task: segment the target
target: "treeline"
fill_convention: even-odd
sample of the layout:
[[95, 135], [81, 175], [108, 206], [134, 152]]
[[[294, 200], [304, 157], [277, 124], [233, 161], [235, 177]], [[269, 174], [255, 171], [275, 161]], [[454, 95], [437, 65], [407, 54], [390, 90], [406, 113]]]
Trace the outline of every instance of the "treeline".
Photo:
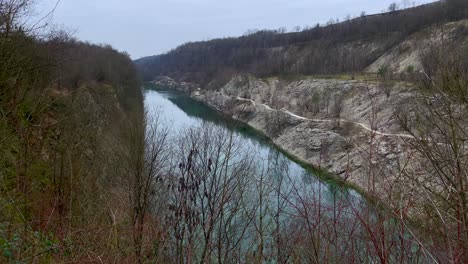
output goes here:
[[157, 75], [164, 75], [185, 81], [195, 82], [205, 85], [214, 80], [213, 85], [228, 79], [235, 73], [248, 73], [262, 77], [276, 75], [298, 75], [346, 73], [359, 72], [376, 60], [386, 51], [413, 33], [435, 24], [444, 23], [460, 20], [468, 17], [468, 3], [463, 0], [447, 0], [402, 10], [395, 10], [395, 6], [387, 13], [360, 17], [344, 21], [340, 23], [333, 20], [323, 26], [318, 25], [313, 28], [297, 32], [286, 33], [282, 30], [264, 30], [248, 35], [237, 38], [217, 39], [205, 42], [187, 43], [165, 54], [157, 56], [144, 58], [136, 61], [139, 70], [144, 80], [150, 80]]
[[[143, 119], [143, 99], [135, 67], [128, 55], [120, 53], [109, 46], [95, 45], [78, 41], [65, 32], [52, 30], [44, 24], [24, 23], [32, 18], [28, 15], [34, 12], [34, 0], [0, 0], [0, 263], [32, 263], [97, 261], [96, 255], [112, 251], [112, 244], [106, 240], [116, 226], [109, 218], [113, 211], [125, 207], [115, 197], [122, 194], [122, 179], [124, 159], [129, 140], [125, 133], [128, 127], [142, 126]], [[127, 232], [124, 241], [132, 241], [131, 232]]]
[[56, 80], [59, 89], [63, 88], [75, 90], [87, 83], [92, 82], [103, 83], [111, 85], [116, 91], [120, 104], [127, 108], [141, 104], [142, 94], [139, 88], [139, 83], [134, 65], [127, 54], [123, 54], [115, 50], [109, 45], [100, 46], [82, 42], [72, 39], [61, 40], [60, 38], [54, 38], [47, 43], [53, 48], [57, 48], [55, 54], [57, 57], [55, 68]]

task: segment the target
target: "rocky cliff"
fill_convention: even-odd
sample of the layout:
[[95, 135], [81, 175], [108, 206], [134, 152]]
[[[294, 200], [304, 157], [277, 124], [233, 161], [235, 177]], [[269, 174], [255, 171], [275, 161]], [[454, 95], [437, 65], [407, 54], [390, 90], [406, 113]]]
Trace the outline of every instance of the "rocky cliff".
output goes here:
[[169, 77], [159, 77], [154, 80], [156, 84], [183, 90], [199, 100], [261, 131], [271, 138], [275, 144], [304, 162], [333, 173], [344, 179], [353, 183], [366, 190], [383, 191], [381, 186], [389, 186], [388, 181], [392, 181], [402, 170], [401, 166], [410, 169], [405, 165], [412, 158], [411, 151], [407, 146], [412, 137], [404, 132], [398, 120], [399, 115], [409, 113], [414, 95], [414, 80], [420, 78], [431, 51], [438, 48], [453, 45], [460, 47], [467, 44], [468, 24], [467, 19], [438, 26], [432, 26], [408, 36], [405, 40], [391, 48], [366, 68], [367, 73], [349, 75], [277, 77], [262, 78], [244, 74], [238, 74], [225, 83], [218, 86], [198, 84], [174, 80]]
[[[155, 79], [154, 84], [181, 90], [192, 95], [196, 99], [206, 103], [216, 109], [246, 123], [267, 135], [279, 147], [303, 162], [332, 173], [341, 180], [350, 182], [364, 190], [373, 189], [382, 199], [385, 194], [382, 186], [388, 186], [388, 182], [394, 180], [396, 173], [409, 157], [405, 141], [411, 140], [411, 136], [404, 134], [395, 118], [395, 113], [407, 106], [412, 94], [412, 88], [403, 83], [395, 84], [395, 88], [389, 95], [375, 82], [316, 79], [310, 78], [288, 81], [277, 78], [263, 79], [238, 76], [216, 91], [199, 89], [196, 85], [185, 83], [178, 83], [167, 77]], [[369, 181], [370, 173], [375, 180]]]

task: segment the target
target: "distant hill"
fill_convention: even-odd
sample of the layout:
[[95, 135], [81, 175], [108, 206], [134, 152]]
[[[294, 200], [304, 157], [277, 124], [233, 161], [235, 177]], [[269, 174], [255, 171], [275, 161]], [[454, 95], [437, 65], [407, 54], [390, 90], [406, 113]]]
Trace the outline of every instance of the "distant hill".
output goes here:
[[[168, 76], [180, 81], [194, 82], [204, 86], [218, 86], [231, 79], [233, 75], [244, 73], [251, 74], [259, 77], [274, 76], [332, 74], [349, 73], [368, 71], [375, 71], [386, 62], [377, 62], [382, 56], [390, 52], [415, 34], [430, 27], [468, 18], [468, 1], [462, 0], [445, 0], [402, 10], [397, 10], [380, 14], [363, 16], [338, 23], [329, 22], [326, 26], [319, 26], [299, 32], [292, 32], [286, 33], [274, 30], [264, 30], [236, 38], [226, 38], [200, 42], [187, 43], [165, 54], [143, 58], [135, 61], [142, 78], [147, 81], [159, 75]], [[457, 33], [466, 34], [465, 28], [458, 28]], [[403, 71], [401, 67], [397, 65], [396, 71]], [[415, 61], [416, 67], [421, 63]]]

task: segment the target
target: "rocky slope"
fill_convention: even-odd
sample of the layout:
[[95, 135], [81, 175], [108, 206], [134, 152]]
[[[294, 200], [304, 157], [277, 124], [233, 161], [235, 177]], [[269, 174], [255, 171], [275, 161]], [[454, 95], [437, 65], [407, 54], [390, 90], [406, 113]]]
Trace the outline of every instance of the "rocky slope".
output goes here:
[[395, 72], [400, 73], [406, 73], [410, 67], [412, 71], [423, 71], [423, 63], [421, 59], [427, 49], [433, 47], [439, 47], [442, 45], [451, 45], [455, 43], [458, 45], [466, 45], [468, 33], [468, 19], [459, 21], [448, 23], [443, 26], [434, 26], [413, 34], [406, 39], [401, 43], [395, 46], [383, 54], [381, 57], [366, 68], [366, 72], [377, 72], [382, 68], [387, 66]]
[[[397, 85], [388, 97], [378, 84], [360, 81], [341, 81], [309, 78], [295, 81], [287, 81], [276, 78], [266, 80], [238, 76], [217, 91], [203, 90], [192, 84], [176, 82], [166, 77], [155, 79], [154, 84], [181, 90], [192, 95], [196, 99], [206, 103], [216, 109], [250, 125], [270, 137], [277, 146], [304, 162], [333, 173], [343, 180], [351, 182], [364, 190], [374, 189], [381, 197], [385, 196], [384, 186], [393, 181], [395, 173], [408, 158], [405, 141], [412, 137], [403, 133], [394, 117], [398, 107], [402, 110], [412, 96], [411, 89], [403, 84]], [[370, 178], [376, 179], [371, 183]]]
[[[208, 87], [181, 81], [176, 81], [168, 77], [159, 77], [154, 80], [156, 84], [182, 90], [199, 100], [250, 125], [266, 134], [280, 147], [302, 161], [334, 173], [366, 190], [375, 189], [376, 192], [383, 192], [383, 186], [389, 186], [388, 182], [401, 172], [400, 164], [407, 164], [411, 156], [407, 144], [411, 137], [403, 132], [397, 119], [400, 114], [409, 111], [414, 94], [412, 85], [408, 82], [391, 80], [400, 73], [412, 79], [410, 71], [416, 76], [423, 70], [425, 55], [431, 48], [452, 45], [463, 45], [467, 44], [468, 29], [468, 19], [437, 26], [432, 26], [409, 36], [402, 42], [386, 52], [366, 68], [368, 75], [351, 80], [351, 76], [334, 76], [330, 79], [303, 76], [283, 78], [276, 77], [260, 78], [249, 75], [237, 75], [223, 85], [218, 86], [208, 85]], [[394, 76], [390, 79], [382, 79], [375, 73], [384, 68]]]

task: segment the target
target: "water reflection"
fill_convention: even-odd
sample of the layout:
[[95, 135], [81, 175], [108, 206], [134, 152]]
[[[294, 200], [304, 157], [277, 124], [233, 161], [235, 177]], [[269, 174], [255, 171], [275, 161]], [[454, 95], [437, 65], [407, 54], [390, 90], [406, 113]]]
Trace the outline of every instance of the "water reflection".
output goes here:
[[[295, 184], [299, 181], [301, 186], [308, 188], [310, 192], [327, 191], [333, 197], [339, 192], [348, 198], [352, 197], [355, 199], [360, 196], [353, 190], [345, 189], [332, 183], [321, 182], [312, 172], [291, 160], [276, 149], [269, 141], [266, 137], [258, 133], [253, 129], [246, 125], [226, 117], [202, 103], [194, 100], [188, 96], [179, 92], [159, 89], [155, 91], [154, 87], [146, 87], [154, 89], [146, 89], [145, 94], [145, 103], [147, 109], [161, 109], [160, 115], [170, 123], [173, 133], [177, 134], [190, 127], [200, 126], [202, 123], [206, 122], [229, 129], [235, 130], [236, 135], [241, 137], [243, 148], [250, 153], [254, 154], [255, 159], [259, 161], [258, 168], [269, 167], [270, 175], [276, 175], [284, 178], [286, 174], [291, 181], [288, 185]], [[275, 166], [278, 168], [271, 168]]]
[[[204, 261], [207, 251], [198, 247], [211, 248], [212, 257], [217, 256], [219, 263], [251, 263], [253, 259], [257, 263], [290, 263], [290, 257], [295, 255], [299, 263], [377, 263], [381, 258], [378, 252], [386, 252], [389, 263], [426, 263], [423, 259], [413, 262], [413, 255], [420, 257], [419, 245], [401, 239], [406, 233], [392, 218], [380, 212], [354, 191], [333, 183], [324, 182], [310, 171], [298, 164], [276, 149], [266, 138], [247, 126], [239, 124], [183, 94], [172, 91], [145, 90], [145, 102], [147, 110], [158, 109], [160, 117], [168, 121], [175, 139], [183, 139], [173, 145], [177, 161], [173, 173], [174, 178], [166, 189], [170, 195], [163, 195], [164, 199], [168, 199], [174, 214], [165, 220], [172, 229], [168, 233], [176, 245], [193, 253], [194, 259], [201, 263], [209, 263]], [[232, 135], [235, 141], [241, 143], [231, 145], [224, 140]], [[174, 256], [185, 257], [184, 251], [170, 252]], [[232, 151], [226, 149], [233, 146], [241, 148]], [[217, 168], [211, 165], [215, 163], [222, 164]], [[374, 250], [377, 244], [379, 251]]]

